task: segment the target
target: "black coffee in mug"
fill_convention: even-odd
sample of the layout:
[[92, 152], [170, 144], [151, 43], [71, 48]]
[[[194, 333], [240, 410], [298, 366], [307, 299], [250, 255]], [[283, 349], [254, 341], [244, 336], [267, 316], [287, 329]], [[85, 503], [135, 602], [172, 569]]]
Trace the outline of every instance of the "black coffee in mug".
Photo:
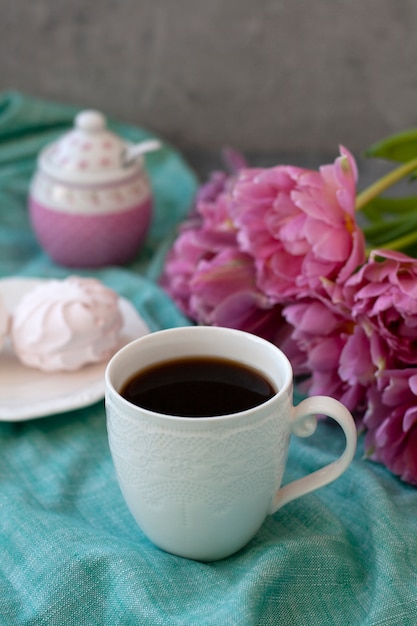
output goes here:
[[257, 370], [228, 359], [213, 357], [196, 357], [192, 356], [157, 363], [135, 373], [123, 386], [119, 393], [127, 400], [140, 407], [162, 414], [193, 418], [219, 416], [243, 411], [263, 403], [275, 395], [277, 391], [268, 379]]

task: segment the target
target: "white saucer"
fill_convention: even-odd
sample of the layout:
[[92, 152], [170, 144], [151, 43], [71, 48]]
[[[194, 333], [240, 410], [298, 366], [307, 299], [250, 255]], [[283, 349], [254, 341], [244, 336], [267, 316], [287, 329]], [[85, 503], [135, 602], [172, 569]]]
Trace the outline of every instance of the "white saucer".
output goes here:
[[[10, 343], [7, 339], [6, 344], [0, 352], [0, 421], [20, 421], [28, 419], [44, 417], [52, 414], [61, 413], [93, 404], [104, 397], [104, 374], [107, 362], [86, 366], [75, 372], [46, 373], [36, 369], [24, 366], [13, 353]], [[120, 297], [120, 308], [124, 321], [120, 347], [137, 338], [149, 333], [149, 329], [130, 302]], [[45, 281], [41, 279], [9, 278], [0, 280], [0, 293], [11, 314], [21, 298], [31, 289]]]

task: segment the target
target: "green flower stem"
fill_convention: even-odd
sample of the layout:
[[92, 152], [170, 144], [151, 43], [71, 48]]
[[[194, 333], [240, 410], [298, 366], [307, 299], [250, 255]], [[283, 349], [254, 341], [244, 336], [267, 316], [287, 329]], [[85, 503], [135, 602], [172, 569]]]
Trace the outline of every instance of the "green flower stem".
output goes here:
[[417, 169], [417, 158], [415, 158], [402, 165], [384, 176], [357, 195], [356, 202], [356, 210], [360, 210], [371, 200], [378, 196], [384, 191], [402, 179], [403, 177]]

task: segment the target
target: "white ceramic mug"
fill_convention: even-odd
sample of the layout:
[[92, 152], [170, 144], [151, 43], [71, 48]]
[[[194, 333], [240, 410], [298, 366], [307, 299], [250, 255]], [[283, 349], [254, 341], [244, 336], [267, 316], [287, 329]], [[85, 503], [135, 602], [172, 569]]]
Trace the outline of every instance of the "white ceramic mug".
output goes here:
[[[333, 398], [320, 396], [305, 399], [295, 408], [292, 403], [292, 368], [286, 356], [271, 343], [248, 333], [228, 328], [193, 326], [159, 331], [136, 340], [121, 349], [110, 361], [106, 370], [106, 406], [109, 443], [118, 481], [128, 507], [142, 530], [154, 544], [166, 551], [196, 560], [209, 561], [227, 557], [247, 544], [259, 529], [267, 515], [275, 513], [281, 506], [336, 479], [348, 468], [356, 449], [356, 429], [352, 416], [344, 406]], [[194, 419], [156, 413], [139, 407], [124, 399], [119, 393], [124, 383], [138, 371], [158, 362], [196, 355], [232, 359], [257, 370], [279, 390], [272, 398], [254, 408], [234, 414]], [[346, 447], [340, 458], [313, 473], [281, 488], [291, 433], [304, 437], [312, 434], [316, 427], [316, 414], [327, 414], [340, 425], [346, 437]]]

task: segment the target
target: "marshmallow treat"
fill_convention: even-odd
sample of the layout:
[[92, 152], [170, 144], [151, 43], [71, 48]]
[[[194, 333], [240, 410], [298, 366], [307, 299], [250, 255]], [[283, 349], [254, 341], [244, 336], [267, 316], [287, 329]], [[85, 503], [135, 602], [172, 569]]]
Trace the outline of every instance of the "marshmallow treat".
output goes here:
[[20, 302], [15, 311], [12, 320], [11, 335], [14, 351], [23, 364], [49, 372], [77, 370], [87, 364], [99, 362], [109, 359], [118, 348], [120, 341], [120, 333], [123, 323], [117, 294], [96, 279], [73, 276], [63, 280], [54, 280], [48, 281], [30, 291]]

